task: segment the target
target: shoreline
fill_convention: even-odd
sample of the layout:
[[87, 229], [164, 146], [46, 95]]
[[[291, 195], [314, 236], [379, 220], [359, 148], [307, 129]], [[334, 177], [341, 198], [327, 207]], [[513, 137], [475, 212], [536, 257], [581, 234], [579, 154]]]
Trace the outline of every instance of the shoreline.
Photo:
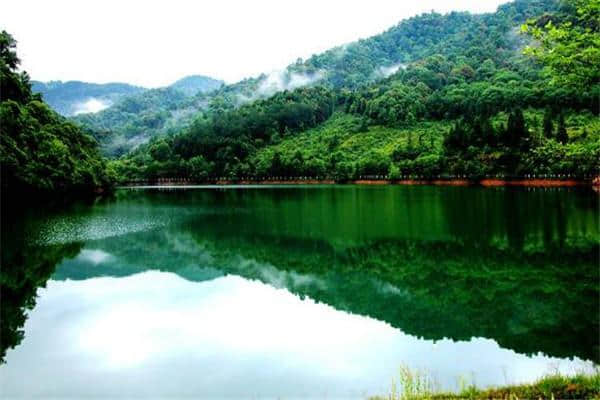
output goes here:
[[543, 399], [547, 400], [554, 399], [598, 399], [600, 395], [600, 375], [598, 371], [588, 374], [581, 372], [571, 375], [563, 375], [558, 372], [551, 373], [529, 383], [523, 383], [507, 384], [495, 387], [479, 387], [472, 383], [465, 382], [459, 390], [452, 392], [445, 392], [436, 390], [434, 380], [425, 372], [417, 370], [412, 370], [406, 367], [401, 367], [399, 376], [393, 380], [392, 387], [387, 395], [371, 396], [367, 400], [400, 400], [404, 399], [421, 400], [453, 400], [476, 399], [486, 400], [493, 399]]
[[596, 188], [600, 187], [600, 180], [597, 178], [593, 180], [553, 179], [503, 179], [488, 178], [479, 180], [459, 179], [401, 179], [397, 180], [387, 179], [359, 179], [340, 182], [332, 179], [278, 180], [219, 180], [204, 182], [197, 182], [186, 180], [166, 180], [138, 182], [127, 182], [117, 187], [174, 186], [215, 186], [238, 185], [421, 185], [444, 186], [471, 186], [494, 187], [504, 187], [508, 186], [517, 187], [577, 187], [586, 186]]

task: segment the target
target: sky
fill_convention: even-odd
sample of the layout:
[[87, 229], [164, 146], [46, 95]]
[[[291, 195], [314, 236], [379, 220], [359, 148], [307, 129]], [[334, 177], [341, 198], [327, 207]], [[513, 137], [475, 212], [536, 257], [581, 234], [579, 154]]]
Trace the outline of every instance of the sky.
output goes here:
[[246, 1], [222, 0], [191, 1], [187, 0], [52, 0], [4, 0], [1, 8], [0, 27], [13, 35], [18, 42], [17, 49], [24, 70], [35, 80], [79, 80], [98, 83], [125, 82], [147, 87], [165, 86], [186, 75], [200, 74], [222, 79], [230, 83], [252, 76], [281, 69], [299, 57], [306, 58], [330, 48], [380, 33], [403, 19], [432, 10], [444, 13], [455, 10], [467, 10], [473, 12], [491, 12], [507, 0], [368, 0], [305, 0], [301, 1], [263, 0]]

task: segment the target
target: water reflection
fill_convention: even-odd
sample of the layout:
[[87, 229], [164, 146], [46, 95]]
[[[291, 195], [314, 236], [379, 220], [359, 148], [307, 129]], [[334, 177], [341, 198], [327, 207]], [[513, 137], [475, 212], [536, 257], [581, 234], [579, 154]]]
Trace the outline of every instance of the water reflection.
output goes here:
[[24, 336], [23, 326], [27, 318], [25, 314], [36, 306], [36, 295], [38, 288], [45, 286], [47, 281], [55, 271], [57, 264], [66, 258], [73, 258], [80, 252], [82, 245], [78, 243], [40, 247], [26, 245], [23, 236], [8, 234], [8, 230], [2, 232], [2, 244], [0, 278], [0, 361], [4, 360], [7, 350], [20, 344]]
[[[541, 356], [527, 357], [499, 347], [493, 340], [478, 338], [463, 342], [423, 340], [403, 333], [377, 320], [340, 312], [327, 305], [301, 299], [287, 291], [231, 275], [200, 283], [189, 282], [172, 274], [153, 271], [122, 278], [96, 278], [83, 281], [50, 281], [31, 315], [22, 351], [9, 353], [1, 378], [3, 396], [24, 395], [28, 397], [47, 395], [82, 397], [94, 396], [215, 397], [315, 397], [362, 398], [387, 391], [391, 376], [402, 362], [415, 367], [427, 368], [443, 387], [456, 387], [459, 376], [473, 376], [480, 385], [533, 379], [541, 372], [557, 366], [564, 372], [586, 367], [584, 363], [562, 361]], [[25, 370], [29, 379], [21, 379]]]
[[[122, 385], [148, 374], [173, 378], [167, 370], [188, 371], [174, 382], [196, 380], [189, 393], [220, 394], [247, 394], [250, 386], [263, 396], [323, 395], [334, 388], [348, 390], [337, 394], [351, 397], [384, 391], [400, 363], [429, 368], [444, 386], [454, 385], [457, 377], [475, 371], [479, 385], [533, 379], [558, 362], [564, 368], [591, 368], [591, 364], [564, 360], [573, 357], [599, 362], [599, 240], [598, 199], [589, 193], [565, 190], [550, 191], [486, 190], [475, 188], [364, 188], [328, 188], [176, 191], [172, 192], [122, 191], [112, 200], [46, 215], [23, 216], [8, 242], [4, 241], [7, 225], [3, 220], [2, 283], [2, 322], [2, 350], [17, 345], [23, 337], [24, 310], [35, 305], [35, 288], [44, 285], [58, 264], [27, 324], [24, 345], [7, 355], [8, 364], [0, 369], [4, 387], [25, 394], [13, 381], [41, 355], [65, 368], [91, 368], [81, 381], [110, 370]], [[164, 382], [165, 394], [187, 394]], [[68, 370], [54, 371], [53, 380], [70, 375]], [[200, 369], [204, 378], [192, 377]], [[132, 383], [131, 394], [140, 392]]]

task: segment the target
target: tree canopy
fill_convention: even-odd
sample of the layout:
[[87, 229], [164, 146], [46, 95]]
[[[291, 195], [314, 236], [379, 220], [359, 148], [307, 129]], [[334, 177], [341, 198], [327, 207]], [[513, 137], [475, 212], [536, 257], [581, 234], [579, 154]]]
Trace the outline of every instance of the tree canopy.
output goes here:
[[545, 71], [551, 78], [551, 83], [558, 85], [562, 84], [579, 88], [585, 88], [600, 84], [600, 24], [600, 0], [566, 0], [560, 12], [552, 15], [547, 14], [530, 20], [523, 27], [523, 31], [529, 34], [536, 39], [535, 43], [527, 48], [527, 53], [535, 57], [545, 65]]
[[[305, 61], [300, 60], [289, 68], [297, 74], [324, 70], [321, 81], [312, 86], [279, 92], [270, 97], [239, 105], [232, 99], [241, 86], [257, 88], [255, 81], [242, 82], [236, 87], [222, 88], [190, 126], [169, 137], [157, 138], [111, 165], [123, 180], [173, 178], [187, 178], [210, 181], [218, 178], [239, 179], [246, 177], [257, 179], [307, 177], [327, 177], [341, 181], [363, 177], [462, 177], [573, 176], [588, 178], [597, 173], [600, 155], [599, 96], [598, 84], [592, 80], [585, 86], [570, 84], [568, 80], [555, 80], [537, 57], [527, 57], [531, 50], [522, 50], [536, 38], [519, 34], [520, 24], [531, 18], [565, 19], [571, 9], [552, 1], [529, 1], [521, 0], [501, 6], [496, 13], [476, 16], [467, 13], [427, 14], [405, 21], [381, 35], [349, 45], [345, 50], [335, 49]], [[370, 71], [387, 56], [398, 62], [402, 47], [409, 54], [391, 75], [374, 80], [351, 72]], [[588, 12], [578, 12], [580, 25], [589, 27]]]
[[17, 69], [20, 62], [15, 51], [16, 43], [12, 36], [3, 30], [0, 34], [0, 122], [0, 166], [2, 177], [2, 196], [23, 190], [39, 192], [91, 191], [99, 187], [108, 186], [111, 180], [106, 172], [105, 163], [98, 151], [96, 140], [85, 134], [74, 124], [54, 112], [41, 100], [40, 96], [32, 94], [29, 78], [26, 72], [17, 73]]

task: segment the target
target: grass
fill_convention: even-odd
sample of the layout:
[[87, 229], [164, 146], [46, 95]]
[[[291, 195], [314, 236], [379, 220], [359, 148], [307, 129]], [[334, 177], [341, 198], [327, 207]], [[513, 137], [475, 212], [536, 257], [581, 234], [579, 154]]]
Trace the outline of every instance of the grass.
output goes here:
[[481, 389], [461, 381], [461, 390], [455, 393], [437, 391], [435, 382], [425, 372], [412, 370], [403, 366], [397, 379], [393, 380], [390, 392], [387, 396], [379, 396], [370, 398], [370, 400], [416, 400], [469, 399], [495, 399], [510, 400], [533, 399], [555, 400], [564, 399], [600, 399], [600, 369], [591, 375], [579, 374], [572, 376], [566, 376], [556, 373], [545, 376], [534, 383]]

